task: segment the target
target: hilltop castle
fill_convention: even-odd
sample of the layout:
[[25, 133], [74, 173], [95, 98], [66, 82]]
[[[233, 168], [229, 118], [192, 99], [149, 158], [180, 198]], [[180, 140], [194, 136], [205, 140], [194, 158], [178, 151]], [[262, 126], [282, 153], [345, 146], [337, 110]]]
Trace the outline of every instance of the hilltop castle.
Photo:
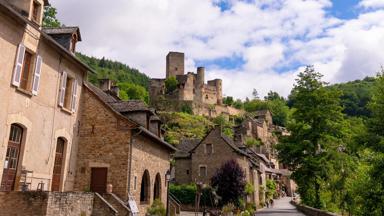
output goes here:
[[[205, 84], [205, 67], [197, 67], [197, 73], [189, 72], [185, 74], [184, 64], [185, 60], [184, 53], [176, 52], [169, 52], [166, 58], [166, 78], [164, 79], [151, 79], [150, 84], [150, 104], [160, 110], [175, 111], [181, 111], [185, 109], [190, 109], [194, 114], [214, 117], [221, 114], [230, 115], [236, 115], [240, 114], [240, 111], [232, 107], [226, 106], [222, 103], [223, 98], [222, 91], [222, 80], [218, 79], [210, 80]], [[165, 80], [171, 77], [176, 77], [178, 82], [176, 90], [170, 92], [166, 92]]]

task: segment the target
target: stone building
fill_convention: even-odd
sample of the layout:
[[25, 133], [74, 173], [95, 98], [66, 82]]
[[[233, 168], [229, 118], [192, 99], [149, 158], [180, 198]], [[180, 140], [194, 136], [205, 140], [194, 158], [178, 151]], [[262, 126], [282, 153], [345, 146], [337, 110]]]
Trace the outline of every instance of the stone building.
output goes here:
[[[222, 100], [223, 100], [222, 89], [222, 80], [218, 79], [210, 80], [205, 84], [205, 67], [197, 67], [197, 73], [189, 72], [185, 75], [184, 68], [184, 53], [174, 52], [169, 52], [166, 58], [166, 79], [151, 79], [150, 84], [150, 104], [160, 110], [165, 110], [180, 111], [187, 107], [191, 108], [194, 114], [203, 115], [213, 117], [223, 114], [228, 115], [237, 115], [241, 114], [241, 111], [229, 106], [223, 105]], [[176, 90], [168, 93], [165, 86], [165, 80], [170, 77], [174, 77], [177, 79], [178, 83]]]
[[[273, 147], [277, 143], [277, 139], [273, 134], [272, 114], [268, 111], [259, 111], [252, 116], [248, 116], [240, 125], [234, 128], [234, 138], [231, 139], [224, 135], [219, 127], [214, 128], [208, 135], [201, 140], [182, 140], [178, 147], [178, 151], [175, 155], [175, 182], [179, 184], [186, 184], [194, 182], [202, 182], [208, 184], [218, 168], [228, 160], [235, 159], [244, 170], [247, 182], [254, 186], [254, 194], [247, 197], [247, 201], [255, 203], [258, 206], [265, 201], [265, 192], [260, 188], [266, 188], [266, 179], [274, 179], [287, 189], [291, 189], [291, 182], [289, 178], [289, 171], [279, 169], [279, 165]], [[258, 140], [258, 145], [252, 146], [248, 143], [250, 139]]]
[[161, 122], [154, 110], [150, 109], [141, 101], [122, 101], [117, 97], [119, 89], [113, 88], [110, 80], [102, 80], [101, 89], [85, 82], [80, 106], [81, 110], [81, 124], [79, 132], [79, 143], [75, 186], [75, 190], [90, 190], [101, 194], [105, 193], [107, 184], [113, 184], [113, 191], [123, 202], [127, 202], [129, 198], [133, 198], [138, 205], [140, 214], [144, 215], [154, 199], [160, 199], [165, 205], [167, 186], [165, 177], [170, 168], [170, 155], [177, 149], [163, 140], [163, 132], [161, 128]]
[[[81, 40], [79, 30], [76, 26], [70, 31], [61, 32], [67, 37], [57, 42], [50, 32], [46, 32], [41, 28], [44, 5], [48, 4], [48, 0], [0, 0], [0, 89], [1, 93], [0, 108], [0, 136], [1, 140], [0, 151], [0, 178], [1, 182], [0, 191], [10, 191], [23, 189], [36, 190], [65, 191], [72, 190], [75, 176], [75, 166], [79, 124], [78, 105], [83, 88], [82, 84], [91, 69], [78, 60], [73, 54], [77, 41]], [[64, 48], [61, 43], [65, 43], [69, 46]]]

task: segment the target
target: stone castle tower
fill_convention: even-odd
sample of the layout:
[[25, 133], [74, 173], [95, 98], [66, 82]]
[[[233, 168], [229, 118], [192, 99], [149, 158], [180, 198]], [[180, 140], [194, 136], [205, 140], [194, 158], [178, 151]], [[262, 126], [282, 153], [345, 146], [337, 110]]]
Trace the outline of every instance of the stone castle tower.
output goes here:
[[[212, 106], [217, 110], [220, 108], [217, 115], [226, 112], [231, 113], [227, 107], [223, 106], [222, 81], [221, 79], [216, 79], [205, 82], [205, 67], [198, 67], [196, 73], [190, 72], [185, 73], [185, 57], [184, 53], [178, 52], [169, 52], [166, 57], [166, 78], [164, 79], [151, 79], [150, 84], [150, 104], [160, 110], [171, 110], [178, 111], [185, 105], [191, 106], [195, 114], [205, 114], [212, 116], [211, 114]], [[172, 92], [167, 92], [165, 87], [165, 79], [174, 76], [178, 80], [178, 85], [176, 90]]]

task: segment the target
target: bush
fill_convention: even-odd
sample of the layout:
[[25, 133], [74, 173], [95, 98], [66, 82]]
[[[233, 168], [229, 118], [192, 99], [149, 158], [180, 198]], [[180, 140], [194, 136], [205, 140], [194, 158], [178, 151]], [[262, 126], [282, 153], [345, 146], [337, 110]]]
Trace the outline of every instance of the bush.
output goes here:
[[165, 216], [166, 214], [166, 210], [162, 202], [158, 199], [155, 199], [153, 203], [149, 209], [148, 207], [147, 214], [147, 215], [154, 216]]
[[183, 204], [194, 204], [195, 200], [195, 196], [196, 194], [197, 188], [195, 184], [191, 184], [177, 185], [171, 184], [169, 189], [172, 194]]
[[262, 143], [259, 139], [257, 139], [250, 137], [246, 137], [245, 140], [245, 145], [248, 147], [260, 146]]
[[170, 93], [174, 91], [175, 90], [176, 90], [178, 83], [178, 82], [175, 76], [172, 76], [168, 78], [165, 81], [165, 83], [166, 93]]
[[193, 115], [193, 111], [191, 106], [187, 104], [183, 104], [181, 108], [181, 110], [184, 114], [185, 113]]

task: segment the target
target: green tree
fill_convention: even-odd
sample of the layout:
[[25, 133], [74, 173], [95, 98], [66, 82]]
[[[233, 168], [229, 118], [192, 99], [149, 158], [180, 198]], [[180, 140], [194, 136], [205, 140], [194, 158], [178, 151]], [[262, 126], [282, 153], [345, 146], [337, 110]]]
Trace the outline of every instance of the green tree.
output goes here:
[[314, 70], [313, 66], [308, 66], [305, 71], [300, 73], [291, 94], [294, 99], [292, 121], [288, 126], [291, 135], [281, 139], [281, 141], [277, 146], [281, 162], [290, 166], [293, 171], [292, 176], [296, 181], [300, 189], [298, 189], [304, 203], [317, 208], [322, 208], [321, 192], [322, 186], [330, 176], [329, 170], [333, 168], [332, 160], [337, 154], [339, 147], [343, 145], [344, 127], [344, 118], [340, 104], [340, 92], [325, 88], [326, 83], [321, 81], [322, 75]]
[[130, 83], [125, 82], [123, 83], [118, 83], [118, 86], [120, 90], [120, 98], [123, 100], [141, 100], [147, 103], [149, 102], [149, 96], [147, 90], [143, 87], [142, 86]]
[[166, 92], [169, 93], [170, 93], [176, 90], [178, 83], [178, 82], [175, 76], [171, 76], [169, 77], [165, 80], [165, 84]]
[[43, 27], [49, 27], [56, 28], [61, 26], [61, 25], [60, 21], [56, 18], [57, 13], [57, 9], [51, 6], [45, 6], [44, 8], [43, 23]]

